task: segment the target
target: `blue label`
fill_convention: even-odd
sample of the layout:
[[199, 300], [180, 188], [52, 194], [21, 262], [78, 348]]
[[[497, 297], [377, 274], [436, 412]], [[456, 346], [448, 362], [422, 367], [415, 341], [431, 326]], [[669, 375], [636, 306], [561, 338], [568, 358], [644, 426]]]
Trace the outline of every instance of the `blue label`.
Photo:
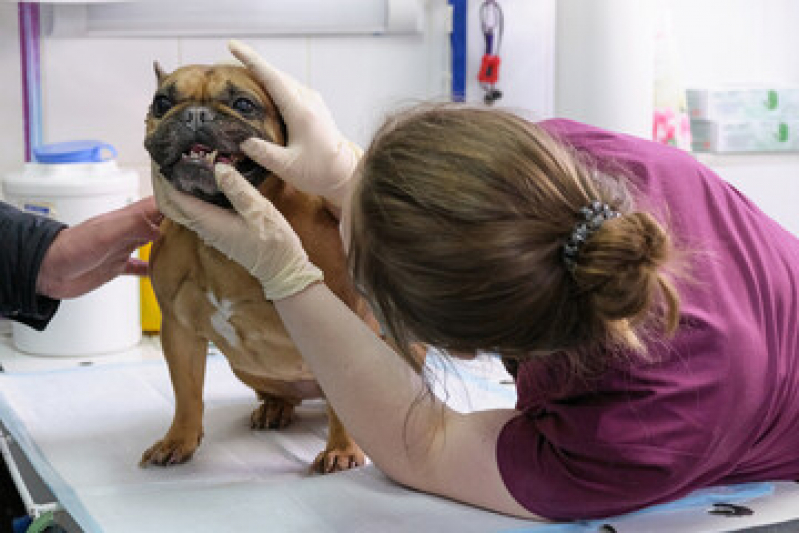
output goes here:
[[22, 206], [24, 211], [33, 213], [44, 216], [50, 216], [51, 212], [51, 207], [47, 205], [26, 203]]

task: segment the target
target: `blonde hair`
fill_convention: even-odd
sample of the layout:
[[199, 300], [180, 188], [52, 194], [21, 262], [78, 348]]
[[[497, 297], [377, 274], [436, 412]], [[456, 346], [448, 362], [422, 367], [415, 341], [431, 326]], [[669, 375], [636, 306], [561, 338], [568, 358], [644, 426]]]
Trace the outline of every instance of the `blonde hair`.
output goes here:
[[[635, 210], [633, 198], [625, 177], [601, 173], [539, 127], [507, 112], [450, 105], [422, 106], [389, 118], [379, 131], [361, 162], [353, 195], [350, 265], [354, 277], [408, 362], [418, 369], [410, 350], [411, 342], [420, 341], [454, 352], [495, 351], [507, 357], [524, 358], [542, 354], [566, 353], [581, 367], [595, 368], [604, 363], [596, 357], [598, 348], [623, 347], [643, 352], [642, 331], [653, 317], [668, 335], [675, 331], [679, 317], [679, 296], [664, 271], [674, 254], [670, 235], [652, 214]], [[594, 201], [605, 203], [622, 216], [607, 221], [582, 245], [571, 272], [565, 267], [562, 248], [581, 218], [580, 209]]]

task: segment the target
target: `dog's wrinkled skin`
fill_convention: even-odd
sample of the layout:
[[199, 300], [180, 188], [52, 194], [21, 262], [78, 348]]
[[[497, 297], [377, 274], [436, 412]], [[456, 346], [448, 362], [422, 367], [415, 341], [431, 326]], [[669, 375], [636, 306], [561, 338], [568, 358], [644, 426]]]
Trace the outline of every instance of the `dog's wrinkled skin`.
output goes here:
[[[162, 228], [163, 236], [154, 244], [151, 255], [152, 282], [163, 314], [161, 338], [175, 393], [176, 405], [173, 423], [164, 437], [143, 453], [141, 464], [169, 465], [189, 460], [203, 437], [203, 387], [208, 341], [213, 342], [227, 357], [236, 376], [255, 391], [262, 404], [251, 415], [252, 428], [283, 428], [291, 421], [294, 408], [304, 399], [319, 397], [323, 394], [282, 324], [273, 304], [267, 301], [258, 282], [242, 267], [203, 243], [196, 234], [166, 219]], [[167, 75], [156, 65], [159, 86], [148, 114], [145, 146], [152, 157], [154, 178], [159, 172], [174, 188], [227, 208], [227, 199], [217, 190], [212, 169], [214, 161], [230, 162], [279, 209], [298, 234], [313, 263], [323, 270], [328, 287], [376, 331], [380, 330], [351, 284], [337, 222], [320, 198], [300, 192], [245, 157], [238, 149], [239, 142], [254, 136], [285, 145], [285, 128], [272, 101], [243, 67], [191, 65]], [[328, 446], [314, 460], [313, 469], [318, 472], [333, 472], [364, 464], [364, 454], [349, 436], [330, 406]]]

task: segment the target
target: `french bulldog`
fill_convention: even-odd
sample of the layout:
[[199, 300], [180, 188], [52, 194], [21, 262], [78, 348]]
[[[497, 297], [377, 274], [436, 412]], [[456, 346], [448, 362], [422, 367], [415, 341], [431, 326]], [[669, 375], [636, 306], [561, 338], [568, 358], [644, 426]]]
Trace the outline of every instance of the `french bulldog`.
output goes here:
[[[208, 343], [212, 341], [227, 358], [235, 375], [255, 392], [260, 403], [250, 417], [252, 429], [280, 429], [290, 424], [295, 407], [306, 399], [322, 397], [323, 393], [286, 331], [272, 303], [266, 300], [260, 285], [244, 268], [204, 243], [195, 233], [167, 219], [162, 224], [162, 235], [154, 244], [150, 255], [152, 283], [162, 312], [161, 340], [175, 394], [175, 414], [167, 434], [143, 453], [140, 464], [171, 465], [189, 460], [203, 437], [203, 389]], [[145, 146], [152, 159], [152, 180], [163, 180], [178, 190], [224, 208], [232, 208], [216, 185], [212, 166], [219, 161], [231, 164], [282, 213], [297, 233], [312, 262], [324, 272], [326, 285], [379, 335], [379, 327], [352, 284], [346, 266], [346, 257], [336, 218], [327, 210], [324, 199], [301, 192], [242, 154], [238, 144], [252, 136], [285, 146], [287, 131], [273, 101], [245, 68], [231, 65], [187, 65], [167, 74], [156, 62], [157, 89], [147, 115]], [[344, 470], [364, 464], [364, 454], [346, 431], [333, 409], [328, 406], [329, 431], [327, 444], [313, 462], [312, 470], [322, 473]]]

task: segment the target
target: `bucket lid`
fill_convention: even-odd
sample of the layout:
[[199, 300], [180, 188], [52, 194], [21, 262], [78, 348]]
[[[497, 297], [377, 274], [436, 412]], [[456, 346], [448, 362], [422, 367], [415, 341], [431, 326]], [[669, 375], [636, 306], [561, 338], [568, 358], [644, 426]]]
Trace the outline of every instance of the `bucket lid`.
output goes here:
[[47, 144], [36, 147], [33, 150], [37, 162], [47, 164], [82, 163], [102, 162], [114, 159], [117, 154], [116, 149], [110, 144], [95, 140], [78, 140], [65, 142]]

